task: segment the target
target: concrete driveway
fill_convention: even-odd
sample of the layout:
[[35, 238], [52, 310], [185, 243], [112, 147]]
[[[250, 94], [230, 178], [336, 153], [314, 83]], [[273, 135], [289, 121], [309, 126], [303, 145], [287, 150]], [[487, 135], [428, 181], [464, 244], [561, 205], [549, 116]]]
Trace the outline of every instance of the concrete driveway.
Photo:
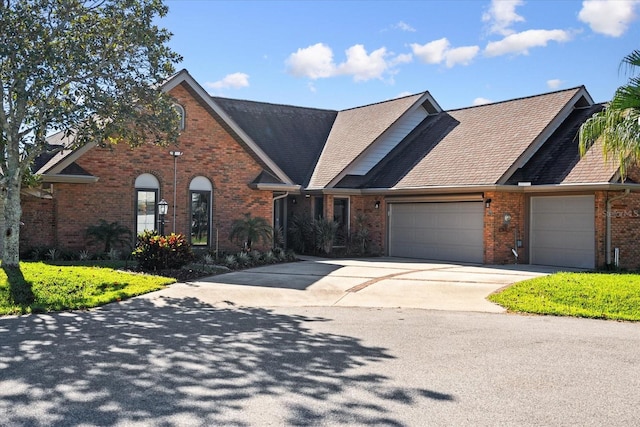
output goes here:
[[503, 308], [486, 300], [488, 295], [509, 284], [554, 272], [557, 268], [526, 265], [492, 266], [437, 262], [396, 258], [338, 259], [327, 259], [306, 257], [303, 261], [283, 264], [272, 265], [214, 276], [197, 282], [176, 284], [164, 290], [148, 295], [147, 298], [160, 300], [164, 297], [196, 297], [209, 305], [237, 305], [251, 307], [290, 307], [313, 306], [374, 307], [396, 307], [479, 312], [504, 312]]

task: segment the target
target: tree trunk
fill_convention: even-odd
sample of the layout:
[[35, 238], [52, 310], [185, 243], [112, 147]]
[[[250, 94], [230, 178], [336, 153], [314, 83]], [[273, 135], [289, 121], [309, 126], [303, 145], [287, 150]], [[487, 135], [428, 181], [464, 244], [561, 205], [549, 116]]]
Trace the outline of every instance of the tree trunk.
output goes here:
[[4, 221], [2, 256], [2, 261], [3, 267], [19, 267], [19, 243], [21, 210], [20, 189], [20, 180], [16, 179], [9, 175], [6, 184], [6, 188], [3, 195], [5, 197], [4, 204]]

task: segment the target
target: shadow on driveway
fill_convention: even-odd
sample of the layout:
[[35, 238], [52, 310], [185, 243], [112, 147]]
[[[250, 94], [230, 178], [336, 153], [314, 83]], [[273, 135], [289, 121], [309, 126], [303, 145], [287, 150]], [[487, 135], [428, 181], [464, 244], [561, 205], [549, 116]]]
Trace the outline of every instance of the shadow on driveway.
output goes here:
[[203, 279], [202, 282], [245, 286], [258, 286], [269, 288], [277, 288], [299, 290], [304, 290], [314, 284], [323, 277], [329, 276], [344, 267], [342, 265], [316, 262], [301, 261], [258, 267], [240, 271], [236, 271]]
[[278, 424], [305, 424], [314, 423], [373, 425], [400, 425], [389, 406], [420, 404], [428, 400], [454, 401], [453, 395], [432, 390], [394, 387], [384, 373], [383, 363], [394, 358], [385, 348], [370, 347], [351, 337], [311, 331], [305, 324], [332, 321], [326, 318], [285, 315], [261, 308], [217, 308], [193, 298], [162, 298], [154, 302], [144, 299], [135, 299], [94, 311], [39, 315], [0, 319], [0, 410], [4, 425], [23, 426], [54, 425], [115, 425], [137, 423], [144, 425], [254, 425], [269, 420]]

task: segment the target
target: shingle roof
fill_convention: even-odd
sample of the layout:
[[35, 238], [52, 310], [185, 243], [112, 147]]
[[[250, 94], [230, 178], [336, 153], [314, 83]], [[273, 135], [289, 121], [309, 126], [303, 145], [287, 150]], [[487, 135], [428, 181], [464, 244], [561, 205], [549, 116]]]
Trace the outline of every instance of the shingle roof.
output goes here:
[[521, 181], [530, 182], [534, 185], [579, 183], [596, 182], [609, 182], [615, 173], [617, 168], [613, 163], [605, 162], [600, 145], [595, 146], [581, 159], [576, 138], [582, 123], [591, 116], [602, 109], [601, 103], [586, 108], [575, 109], [557, 130], [549, 137], [541, 148], [533, 155], [529, 161], [508, 180], [507, 184], [516, 184]]
[[434, 139], [441, 140], [413, 168], [396, 183], [396, 188], [406, 188], [430, 186], [477, 185], [495, 185], [505, 173], [576, 94], [582, 88], [575, 88], [569, 90], [446, 112], [456, 124], [442, 134], [425, 133], [415, 144], [433, 144]]
[[[48, 172], [52, 168], [57, 165], [73, 152], [73, 150], [67, 149], [62, 149], [53, 153], [44, 153], [36, 158], [32, 166], [32, 170], [34, 173], [41, 174]], [[73, 142], [69, 137], [65, 136], [65, 132], [61, 131], [51, 135], [46, 138], [47, 144], [52, 151], [60, 148], [69, 146]], [[69, 170], [60, 173], [70, 173]]]
[[364, 176], [347, 175], [335, 185], [339, 188], [390, 188], [395, 186], [398, 181], [435, 147], [448, 132], [460, 123], [446, 113], [441, 113], [437, 115], [431, 115], [426, 118], [380, 162]]
[[424, 95], [424, 93], [414, 95], [352, 109], [340, 111], [332, 128], [309, 183], [309, 187], [316, 188], [324, 187], [338, 175], [384, 132]]
[[304, 186], [308, 184], [311, 174], [336, 117], [337, 111], [326, 110], [298, 107], [216, 97], [211, 97], [293, 181]]

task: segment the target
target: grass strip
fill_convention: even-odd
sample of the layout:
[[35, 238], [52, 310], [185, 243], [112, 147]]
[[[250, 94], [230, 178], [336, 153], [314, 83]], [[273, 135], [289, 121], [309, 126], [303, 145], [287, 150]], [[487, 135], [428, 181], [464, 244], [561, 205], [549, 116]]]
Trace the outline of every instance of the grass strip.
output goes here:
[[640, 275], [636, 274], [610, 273], [576, 273], [562, 272], [520, 282], [489, 296], [489, 300], [498, 304], [513, 312], [519, 312], [552, 315], [636, 321], [640, 321]]
[[[121, 300], [160, 289], [176, 281], [172, 278], [140, 274], [93, 266], [68, 266], [52, 265], [39, 262], [22, 262], [20, 266], [21, 276], [13, 277], [9, 280], [4, 270], [0, 269], [0, 315], [69, 310], [90, 308]], [[11, 289], [30, 287], [34, 297], [34, 303], [27, 305], [14, 304]]]

